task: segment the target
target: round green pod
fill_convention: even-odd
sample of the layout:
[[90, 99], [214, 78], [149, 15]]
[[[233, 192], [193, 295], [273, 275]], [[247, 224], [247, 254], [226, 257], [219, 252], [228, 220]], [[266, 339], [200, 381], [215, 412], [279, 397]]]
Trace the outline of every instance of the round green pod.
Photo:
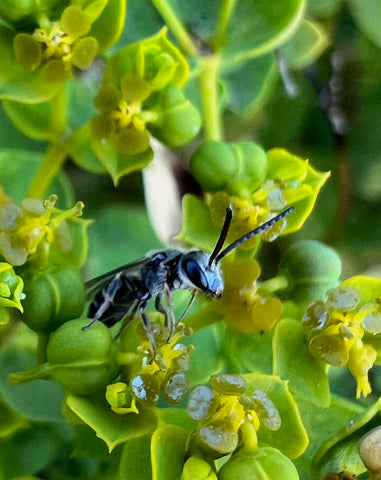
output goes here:
[[258, 145], [252, 142], [244, 141], [232, 143], [227, 143], [215, 141], [207, 141], [200, 146], [191, 159], [191, 172], [204, 189], [210, 192], [225, 191], [231, 195], [236, 195], [244, 197], [248, 196], [260, 187], [265, 180], [268, 169], [267, 157], [263, 149]]
[[271, 447], [260, 447], [254, 453], [247, 452], [243, 449], [232, 455], [230, 459], [224, 464], [218, 473], [219, 480], [272, 480], [276, 479], [289, 480], [298, 480], [299, 478], [296, 468], [292, 461], [278, 450]]
[[87, 318], [79, 318], [66, 322], [50, 335], [47, 347], [47, 361], [52, 368], [51, 374], [62, 386], [66, 390], [79, 395], [91, 394], [106, 387], [117, 375], [118, 367], [116, 361], [116, 346], [110, 330], [101, 322], [97, 322], [87, 329], [83, 330], [92, 320]]
[[157, 113], [157, 118], [153, 121], [149, 123], [149, 130], [154, 136], [167, 145], [173, 147], [177, 147], [185, 144], [195, 137], [199, 132], [201, 125], [201, 117], [198, 111], [185, 97], [181, 89], [177, 87], [171, 86], [160, 92], [158, 99], [158, 103], [151, 109]]
[[291, 299], [306, 305], [312, 300], [319, 300], [323, 299], [327, 290], [337, 286], [341, 275], [341, 259], [335, 250], [321, 242], [316, 240], [301, 240], [296, 242], [287, 249], [279, 265], [278, 273], [286, 277], [288, 282], [288, 294]]
[[24, 278], [24, 292], [26, 296], [23, 302], [24, 313], [22, 319], [27, 326], [37, 332], [51, 332], [55, 330], [67, 320], [77, 317], [82, 313], [85, 297], [84, 283], [79, 270], [71, 267], [64, 267], [46, 271]]

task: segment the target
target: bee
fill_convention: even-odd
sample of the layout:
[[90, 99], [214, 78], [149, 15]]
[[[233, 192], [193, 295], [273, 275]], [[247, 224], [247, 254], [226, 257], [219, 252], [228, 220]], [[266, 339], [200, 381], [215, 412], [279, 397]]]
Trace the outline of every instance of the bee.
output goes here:
[[227, 208], [225, 220], [219, 237], [212, 254], [199, 250], [166, 249], [147, 254], [144, 258], [120, 267], [90, 281], [86, 285], [88, 294], [94, 297], [89, 306], [88, 316], [93, 320], [83, 329], [88, 328], [97, 321], [104, 323], [107, 327], [111, 327], [124, 318], [123, 324], [118, 337], [124, 329], [136, 316], [140, 315], [155, 356], [156, 352], [155, 341], [151, 325], [146, 310], [149, 301], [154, 298], [155, 309], [165, 315], [165, 325], [169, 331], [168, 340], [172, 337], [176, 323], [172, 300], [172, 292], [176, 290], [189, 290], [193, 293], [184, 313], [189, 309], [198, 292], [202, 292], [213, 298], [220, 298], [224, 290], [224, 282], [220, 264], [221, 259], [245, 242], [257, 235], [261, 234], [294, 211], [294, 207], [290, 207], [236, 240], [222, 250], [232, 219], [232, 208]]

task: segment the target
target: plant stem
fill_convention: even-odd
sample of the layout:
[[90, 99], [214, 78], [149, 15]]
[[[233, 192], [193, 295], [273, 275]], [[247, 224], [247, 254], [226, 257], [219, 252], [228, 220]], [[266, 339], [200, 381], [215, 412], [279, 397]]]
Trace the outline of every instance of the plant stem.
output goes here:
[[44, 156], [40, 167], [31, 184], [27, 193], [27, 196], [33, 198], [41, 198], [45, 195], [47, 190], [60, 170], [67, 156], [67, 146], [59, 141], [49, 146]]
[[183, 51], [187, 54], [192, 56], [196, 56], [198, 52], [196, 47], [190, 36], [181, 21], [177, 15], [173, 10], [166, 0], [151, 0], [154, 5], [159, 12], [168, 27], [176, 38]]
[[202, 103], [203, 107], [204, 117], [205, 139], [209, 140], [221, 140], [222, 138], [221, 112], [218, 91], [220, 59], [219, 55], [210, 55], [202, 58], [201, 72], [199, 78]]
[[215, 50], [218, 50], [222, 48], [225, 42], [226, 32], [232, 15], [237, 2], [237, 0], [223, 0], [220, 9], [217, 26], [215, 31], [214, 36], [212, 43]]
[[39, 332], [38, 334], [37, 355], [37, 362], [38, 364], [42, 364], [46, 362], [47, 361], [46, 354], [46, 349], [49, 338], [49, 336], [47, 333]]

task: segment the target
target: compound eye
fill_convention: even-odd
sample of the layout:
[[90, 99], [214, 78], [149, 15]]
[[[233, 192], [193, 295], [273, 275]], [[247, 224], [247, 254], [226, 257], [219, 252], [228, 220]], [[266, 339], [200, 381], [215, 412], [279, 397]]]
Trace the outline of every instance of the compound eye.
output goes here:
[[205, 275], [198, 264], [194, 261], [191, 260], [186, 263], [185, 268], [187, 274], [190, 281], [197, 287], [203, 290], [208, 290], [208, 286], [206, 277]]

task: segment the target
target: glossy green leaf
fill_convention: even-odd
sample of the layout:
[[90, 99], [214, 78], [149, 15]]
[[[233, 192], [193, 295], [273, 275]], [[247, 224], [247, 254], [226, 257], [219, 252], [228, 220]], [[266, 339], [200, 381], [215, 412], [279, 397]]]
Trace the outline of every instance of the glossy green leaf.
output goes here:
[[245, 62], [232, 72], [227, 74], [224, 80], [227, 86], [227, 100], [229, 108], [237, 114], [252, 115], [265, 101], [275, 86], [275, 82], [278, 76], [273, 54], [267, 54], [255, 59], [251, 59]]
[[242, 0], [235, 10], [227, 32], [227, 41], [224, 52], [224, 62], [230, 63], [235, 61], [257, 57], [269, 52], [280, 46], [287, 40], [297, 27], [302, 19], [305, 4], [305, 0], [288, 0], [275, 4], [270, 3], [265, 0]]
[[126, 209], [124, 204], [115, 204], [90, 213], [94, 221], [89, 230], [89, 241], [90, 249], [86, 268], [87, 278], [91, 278], [111, 270], [121, 265], [124, 265], [143, 257], [150, 251], [162, 247], [160, 243], [157, 239], [149, 222], [146, 212], [143, 207], [130, 207]]
[[323, 28], [318, 24], [308, 20], [304, 20], [289, 41], [280, 48], [280, 52], [286, 61], [288, 66], [292, 68], [299, 69], [303, 68], [316, 60], [328, 45], [329, 41], [328, 35]]
[[64, 448], [63, 442], [61, 443], [60, 439], [55, 430], [48, 426], [38, 425], [33, 425], [32, 427], [18, 433], [10, 439], [5, 439], [0, 442], [0, 468], [4, 478], [13, 478], [26, 476], [27, 480], [30, 479], [29, 475], [36, 474], [49, 466], [54, 460], [60, 450]]
[[[2, 185], [6, 193], [17, 203], [21, 202], [26, 195], [30, 185], [39, 168], [42, 158], [42, 154], [35, 151], [11, 149], [0, 150], [0, 185]], [[61, 171], [52, 184], [48, 193], [55, 193], [58, 197], [57, 206], [60, 208], [66, 208], [70, 207], [74, 204], [72, 189], [64, 173]]]
[[170, 407], [166, 408], [162, 408], [157, 410], [157, 415], [159, 420], [159, 424], [164, 425], [171, 425], [179, 427], [186, 430], [190, 433], [195, 427], [195, 422], [191, 419], [186, 410], [178, 407]]
[[348, 3], [352, 13], [352, 14], [359, 27], [366, 36], [379, 47], [381, 47], [381, 34], [380, 30], [381, 14], [381, 6], [380, 2], [372, 0], [354, 0]]
[[285, 319], [280, 321], [276, 327], [273, 339], [274, 365], [274, 374], [289, 382], [289, 387], [291, 391], [312, 404], [318, 405], [323, 408], [329, 405], [331, 399], [327, 373], [323, 364], [313, 357], [309, 351], [304, 329], [299, 322], [289, 319]]
[[25, 420], [24, 417], [13, 410], [4, 402], [0, 401], [0, 439], [9, 437], [15, 434], [19, 430], [25, 429], [28, 425], [28, 421]]
[[2, 367], [0, 377], [0, 397], [17, 413], [30, 421], [39, 422], [50, 422], [63, 423], [63, 418], [61, 412], [61, 406], [63, 399], [63, 390], [56, 382], [39, 380], [22, 385], [15, 386], [11, 386], [9, 382], [8, 375], [14, 372], [26, 370], [35, 365], [35, 352], [30, 349], [20, 348], [10, 345], [4, 345], [0, 352], [0, 359]]
[[129, 440], [124, 444], [119, 465], [119, 474], [121, 479], [136, 480], [152, 480], [151, 455], [151, 435], [145, 435], [140, 437]]
[[146, 150], [140, 153], [130, 155], [125, 153], [121, 153], [116, 150], [114, 143], [110, 140], [103, 141], [101, 142], [94, 139], [91, 143], [92, 149], [106, 170], [108, 171], [112, 178], [116, 187], [122, 177], [134, 171], [144, 168], [152, 160], [153, 154], [152, 150], [150, 147]]
[[127, 0], [109, 0], [106, 5], [101, 14], [92, 25], [89, 35], [94, 36], [98, 41], [100, 53], [106, 52], [110, 47], [116, 43], [122, 33], [125, 22]]
[[151, 444], [152, 470], [152, 480], [178, 480], [183, 469], [185, 453], [186, 453], [186, 444], [188, 436], [188, 432], [180, 427], [173, 425], [164, 425], [158, 427], [153, 434]]
[[74, 144], [77, 140], [78, 130], [91, 120], [91, 119], [97, 112], [94, 104], [94, 100], [99, 88], [94, 82], [86, 81], [80, 77], [74, 77], [69, 81], [65, 83], [65, 98], [67, 114], [67, 120], [68, 126], [73, 132], [72, 140]]
[[321, 16], [324, 17], [334, 15], [340, 8], [343, 0], [307, 0], [307, 11], [313, 15]]
[[187, 244], [193, 245], [202, 250], [208, 251], [212, 251], [219, 236], [220, 231], [212, 222], [210, 218], [209, 210], [205, 203], [199, 198], [191, 194], [186, 194], [183, 198], [183, 223], [181, 232], [178, 234], [177, 239]]
[[65, 114], [58, 102], [46, 102], [35, 104], [28, 104], [4, 100], [3, 103], [3, 108], [16, 127], [29, 137], [37, 140], [52, 141], [58, 140], [63, 134], [65, 130]]
[[156, 423], [156, 416], [152, 410], [141, 410], [139, 414], [131, 413], [124, 415], [118, 415], [111, 410], [109, 404], [103, 399], [92, 398], [70, 395], [66, 399], [67, 406], [85, 423], [96, 432], [97, 436], [103, 440], [107, 445], [110, 452], [118, 445], [134, 438], [140, 437], [154, 430]]
[[246, 394], [249, 395], [258, 389], [263, 390], [274, 404], [279, 413], [281, 420], [281, 425], [279, 429], [274, 431], [269, 430], [265, 427], [261, 426], [258, 432], [258, 440], [278, 449], [290, 458], [296, 458], [302, 454], [306, 450], [309, 440], [297, 405], [288, 387], [287, 382], [276, 376], [264, 375], [254, 373], [243, 375], [248, 384]]
[[289, 182], [289, 185], [285, 188], [283, 192], [288, 204], [295, 206], [295, 211], [287, 220], [287, 232], [292, 232], [300, 229], [312, 210], [320, 190], [328, 178], [330, 173], [321, 173], [309, 165], [308, 161], [279, 148], [275, 148], [267, 152], [267, 157], [270, 168], [268, 177], [271, 179], [281, 179], [285, 182]]
[[73, 134], [69, 148], [70, 154], [74, 162], [84, 169], [94, 173], [106, 173], [107, 171], [94, 151], [92, 147], [92, 143], [93, 141], [91, 128], [89, 122]]
[[252, 333], [242, 333], [234, 330], [228, 329], [223, 337], [222, 349], [224, 356], [234, 372], [258, 372], [267, 374], [271, 374], [273, 369], [272, 346], [273, 331], [269, 331], [262, 334], [258, 332]]

